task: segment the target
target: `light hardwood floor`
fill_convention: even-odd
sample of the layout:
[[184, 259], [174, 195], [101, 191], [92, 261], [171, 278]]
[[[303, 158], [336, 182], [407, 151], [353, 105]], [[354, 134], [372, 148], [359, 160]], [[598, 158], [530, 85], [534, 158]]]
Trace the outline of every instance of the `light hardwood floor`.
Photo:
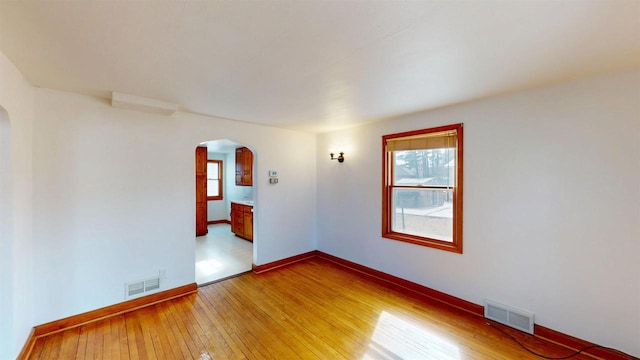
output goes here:
[[[442, 360], [475, 359], [536, 359], [483, 319], [435, 301], [389, 289], [368, 277], [319, 258], [308, 260], [261, 274], [250, 273], [202, 287], [197, 294], [190, 295], [38, 339], [31, 354], [31, 359], [324, 359], [433, 359]], [[507, 329], [530, 347], [549, 356], [566, 356], [572, 351], [531, 336]], [[583, 354], [571, 359], [592, 359]]]

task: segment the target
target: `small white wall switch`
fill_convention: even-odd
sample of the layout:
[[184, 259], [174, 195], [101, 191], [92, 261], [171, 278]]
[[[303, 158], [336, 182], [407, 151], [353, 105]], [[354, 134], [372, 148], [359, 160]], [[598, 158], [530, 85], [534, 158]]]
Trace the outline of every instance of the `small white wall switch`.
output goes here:
[[274, 170], [269, 170], [268, 174], [270, 174], [267, 176], [272, 177], [276, 177], [278, 176], [278, 172]]
[[269, 178], [269, 183], [272, 184], [277, 184], [278, 182], [278, 178]]

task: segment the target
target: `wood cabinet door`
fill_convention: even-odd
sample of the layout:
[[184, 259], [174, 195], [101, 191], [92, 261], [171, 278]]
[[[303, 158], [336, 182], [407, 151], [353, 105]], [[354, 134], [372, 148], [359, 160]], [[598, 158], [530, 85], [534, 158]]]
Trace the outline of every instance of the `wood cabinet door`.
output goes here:
[[250, 241], [253, 241], [253, 218], [252, 207], [247, 206], [246, 208], [245, 206], [245, 210], [243, 213], [243, 228], [244, 238]]
[[235, 149], [235, 156], [236, 166], [235, 179], [236, 185], [241, 186], [252, 186], [252, 180], [253, 154], [249, 149], [245, 147]]
[[244, 223], [243, 212], [241, 206], [234, 203], [232, 203], [231, 217], [231, 224], [232, 232], [236, 235], [242, 237], [244, 236], [244, 228], [243, 221]]
[[238, 186], [242, 185], [243, 163], [243, 153], [242, 148], [236, 148], [235, 153], [235, 182]]
[[208, 231], [207, 226], [207, 147], [197, 147], [195, 153], [196, 181], [195, 179], [196, 193], [196, 236], [206, 235]]
[[252, 175], [253, 159], [253, 155], [251, 151], [247, 148], [243, 148], [243, 164], [242, 181], [243, 185], [248, 186], [252, 186]]

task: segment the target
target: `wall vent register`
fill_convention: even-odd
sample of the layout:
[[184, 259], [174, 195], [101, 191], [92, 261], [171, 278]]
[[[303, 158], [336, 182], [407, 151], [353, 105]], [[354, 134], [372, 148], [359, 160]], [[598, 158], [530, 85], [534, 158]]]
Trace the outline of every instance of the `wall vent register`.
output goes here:
[[160, 278], [158, 277], [153, 278], [141, 281], [133, 282], [125, 284], [125, 299], [128, 299], [146, 293], [150, 292], [154, 292], [160, 289]]
[[485, 310], [484, 312], [485, 318], [493, 320], [500, 323], [528, 333], [533, 335], [534, 329], [534, 314], [529, 312], [496, 302], [489, 300], [485, 300]]

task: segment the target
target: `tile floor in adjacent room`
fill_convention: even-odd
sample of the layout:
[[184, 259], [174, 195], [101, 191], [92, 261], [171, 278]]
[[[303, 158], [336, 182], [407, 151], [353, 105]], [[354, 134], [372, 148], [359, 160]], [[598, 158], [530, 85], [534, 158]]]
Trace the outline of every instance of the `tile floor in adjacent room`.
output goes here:
[[232, 232], [229, 224], [217, 224], [208, 226], [208, 235], [196, 237], [196, 262], [195, 266], [196, 274], [196, 284], [201, 285], [222, 279], [245, 272], [250, 271], [252, 267], [253, 251], [253, 243], [235, 236]]

